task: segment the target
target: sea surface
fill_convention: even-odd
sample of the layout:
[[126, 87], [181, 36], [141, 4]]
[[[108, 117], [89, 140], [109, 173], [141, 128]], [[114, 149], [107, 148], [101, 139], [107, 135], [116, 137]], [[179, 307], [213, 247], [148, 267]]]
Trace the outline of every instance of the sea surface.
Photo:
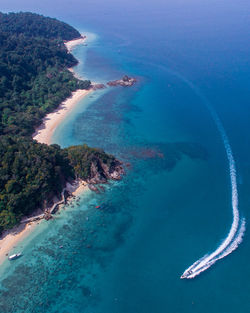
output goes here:
[[[150, 1], [52, 0], [34, 1], [1, 0], [0, 11], [32, 11], [63, 20], [87, 35], [87, 46], [77, 46], [73, 52], [80, 62], [75, 69], [79, 76], [100, 82], [117, 79], [126, 74], [137, 78], [138, 83], [130, 88], [117, 87], [94, 92], [82, 100], [55, 131], [53, 142], [65, 146], [85, 143], [94, 147], [99, 147], [123, 160], [127, 173], [122, 181], [106, 184], [104, 193], [98, 194], [89, 191], [60, 211], [54, 220], [44, 222], [13, 251], [23, 250], [23, 257], [12, 263], [6, 262], [0, 270], [0, 312], [73, 313], [241, 313], [250, 313], [250, 237], [248, 228], [250, 201], [250, 91], [249, 87], [250, 75], [250, 1], [189, 0]], [[218, 117], [226, 133], [235, 163], [240, 217], [246, 219], [246, 230], [243, 241], [237, 249], [192, 280], [180, 280], [183, 271], [206, 254], [214, 251], [227, 236], [233, 220], [231, 199], [232, 195], [229, 164], [225, 148], [225, 141], [212, 116], [211, 111]]]

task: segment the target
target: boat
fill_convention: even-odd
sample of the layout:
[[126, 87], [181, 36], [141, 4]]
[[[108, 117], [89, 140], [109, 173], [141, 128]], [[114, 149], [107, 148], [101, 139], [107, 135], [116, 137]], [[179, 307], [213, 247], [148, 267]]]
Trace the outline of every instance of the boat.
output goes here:
[[191, 270], [187, 270], [181, 275], [180, 279], [181, 277], [181, 279], [190, 278], [189, 276], [193, 274], [193, 271]]
[[8, 257], [9, 260], [14, 260], [22, 256], [22, 254], [20, 253], [16, 253], [18, 254], [14, 254]]

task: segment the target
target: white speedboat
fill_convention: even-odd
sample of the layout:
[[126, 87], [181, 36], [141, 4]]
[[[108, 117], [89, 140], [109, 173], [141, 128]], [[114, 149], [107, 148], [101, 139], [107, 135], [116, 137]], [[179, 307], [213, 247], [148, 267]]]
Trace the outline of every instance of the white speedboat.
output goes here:
[[181, 276], [180, 278], [182, 279], [191, 278], [190, 275], [194, 274], [193, 273], [193, 271], [191, 270], [186, 270]]
[[14, 260], [20, 257], [21, 256], [23, 255], [20, 253], [16, 253], [18, 254], [14, 254], [8, 257], [9, 260]]

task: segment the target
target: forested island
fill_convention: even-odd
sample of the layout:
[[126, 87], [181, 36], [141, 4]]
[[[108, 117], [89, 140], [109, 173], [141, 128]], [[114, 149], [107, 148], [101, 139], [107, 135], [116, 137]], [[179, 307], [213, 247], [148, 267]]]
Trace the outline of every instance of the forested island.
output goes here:
[[97, 148], [91, 148], [86, 145], [76, 146], [62, 149], [57, 145], [49, 145], [41, 144], [32, 139], [35, 128], [40, 125], [44, 116], [57, 108], [60, 103], [70, 96], [73, 91], [90, 88], [91, 84], [89, 80], [82, 81], [74, 77], [68, 69], [77, 64], [77, 60], [66, 49], [64, 42], [81, 37], [80, 33], [72, 27], [58, 20], [31, 13], [12, 13], [6, 14], [0, 13], [0, 124], [0, 232], [6, 229], [11, 228], [20, 222], [21, 218], [31, 213], [39, 207], [43, 208], [55, 195], [59, 195], [67, 182], [78, 178], [86, 180], [92, 183], [103, 183], [110, 179], [119, 179], [123, 171], [121, 163], [114, 157]]

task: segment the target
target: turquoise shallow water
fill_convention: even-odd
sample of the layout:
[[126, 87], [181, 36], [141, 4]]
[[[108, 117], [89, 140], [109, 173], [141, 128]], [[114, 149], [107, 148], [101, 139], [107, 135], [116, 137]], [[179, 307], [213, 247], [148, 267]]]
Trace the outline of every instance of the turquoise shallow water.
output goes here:
[[[192, 1], [144, 2], [143, 8], [139, 2], [113, 2], [105, 3], [89, 1], [59, 1], [45, 1], [39, 5], [27, 0], [20, 2], [2, 0], [2, 10], [33, 10], [65, 20], [84, 32], [88, 31], [88, 47], [78, 46], [73, 52], [80, 62], [76, 70], [79, 75], [102, 82], [128, 74], [138, 77], [138, 84], [129, 89], [118, 88], [93, 93], [80, 102], [55, 132], [53, 141], [63, 146], [84, 143], [102, 148], [130, 164], [127, 168], [127, 174], [121, 182], [108, 184], [105, 193], [97, 195], [90, 192], [61, 212], [55, 219], [38, 227], [33, 236], [22, 243], [24, 256], [11, 265], [5, 264], [1, 271], [0, 312], [56, 312], [117, 313], [214, 312], [247, 313], [250, 309], [249, 294], [250, 290], [249, 235], [247, 230], [242, 244], [237, 250], [192, 281], [185, 281], [178, 279], [184, 270], [203, 255], [214, 250], [226, 236], [232, 221], [230, 180], [226, 156], [220, 135], [202, 99], [186, 81], [190, 81], [211, 104], [218, 114], [227, 132], [235, 158], [238, 172], [239, 208], [248, 223], [249, 192], [249, 97], [249, 25], [247, 17], [250, 5], [245, 1], [234, 2]], [[103, 204], [103, 210], [94, 209], [97, 204]]]

